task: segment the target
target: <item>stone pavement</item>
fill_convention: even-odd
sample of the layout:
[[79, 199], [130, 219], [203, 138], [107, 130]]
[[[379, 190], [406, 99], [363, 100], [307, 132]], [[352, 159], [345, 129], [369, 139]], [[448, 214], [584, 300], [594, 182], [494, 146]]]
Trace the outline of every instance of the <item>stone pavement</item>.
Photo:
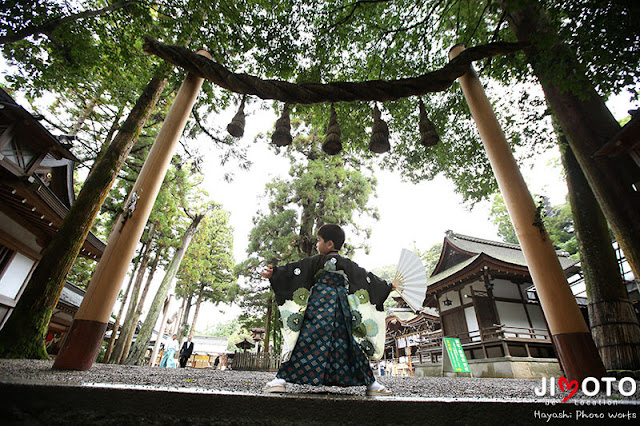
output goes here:
[[57, 371], [51, 369], [52, 361], [16, 360], [0, 360], [0, 423], [4, 425], [49, 425], [59, 424], [90, 425], [169, 425], [173, 424], [218, 425], [356, 425], [495, 424], [636, 424], [640, 418], [640, 382], [633, 382], [636, 393], [629, 395], [633, 383], [627, 380], [621, 394], [617, 387], [620, 381], [613, 382], [613, 392], [607, 397], [604, 386], [597, 395], [586, 395], [580, 390], [566, 402], [561, 402], [570, 392], [556, 389], [556, 395], [536, 395], [536, 387], [540, 391], [542, 380], [469, 378], [382, 377], [378, 379], [395, 392], [392, 397], [365, 397], [363, 388], [314, 387], [297, 385], [289, 386], [287, 394], [263, 394], [260, 387], [275, 375], [265, 372], [200, 370], [191, 368], [173, 369], [95, 364], [89, 371]]

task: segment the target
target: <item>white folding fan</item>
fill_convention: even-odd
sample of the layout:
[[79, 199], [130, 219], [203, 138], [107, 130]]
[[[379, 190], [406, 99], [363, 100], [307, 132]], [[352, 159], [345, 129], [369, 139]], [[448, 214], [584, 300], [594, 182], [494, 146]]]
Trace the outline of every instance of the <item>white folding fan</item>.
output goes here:
[[411, 251], [406, 249], [402, 249], [397, 268], [396, 276], [393, 281], [395, 289], [413, 310], [417, 311], [421, 309], [425, 297], [427, 285], [427, 277], [424, 265], [419, 257]]

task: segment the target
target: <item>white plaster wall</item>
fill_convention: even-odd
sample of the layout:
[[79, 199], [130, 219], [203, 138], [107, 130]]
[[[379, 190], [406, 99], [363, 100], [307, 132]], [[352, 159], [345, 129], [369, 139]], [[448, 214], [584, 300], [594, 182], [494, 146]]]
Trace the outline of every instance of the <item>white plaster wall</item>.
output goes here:
[[493, 293], [494, 297], [508, 298], [512, 299], [521, 300], [518, 285], [517, 285], [510, 281], [502, 279], [493, 279], [490, 281], [494, 284]]
[[[439, 301], [441, 313], [457, 307], [461, 306], [459, 295], [458, 291], [450, 291], [440, 296]], [[452, 304], [449, 306], [444, 305], [444, 302], [447, 298], [452, 301]]]
[[[535, 329], [547, 330], [546, 322], [545, 321], [543, 312], [540, 305], [536, 304], [529, 304], [525, 306], [527, 306], [527, 310], [531, 319], [532, 324]], [[543, 336], [537, 336], [540, 338]]]
[[12, 219], [0, 211], [0, 231], [4, 232], [27, 246], [36, 252], [40, 252], [42, 248], [37, 242], [35, 236]]
[[[513, 303], [498, 301], [496, 301], [496, 305], [501, 323], [508, 327], [513, 327], [530, 328], [525, 311], [524, 305], [517, 303]], [[515, 337], [515, 334], [505, 333], [505, 337]]]
[[17, 296], [22, 286], [29, 276], [35, 261], [17, 252], [0, 279], [0, 294], [14, 300]]
[[480, 337], [478, 332], [479, 328], [475, 311], [474, 307], [468, 307], [464, 309], [465, 318], [467, 324], [467, 328], [469, 332], [470, 336], [472, 336], [472, 341], [480, 341]]
[[486, 288], [484, 287], [484, 283], [480, 281], [476, 281], [472, 283], [465, 286], [461, 292], [463, 296], [466, 295], [472, 296], [472, 290], [486, 292]]

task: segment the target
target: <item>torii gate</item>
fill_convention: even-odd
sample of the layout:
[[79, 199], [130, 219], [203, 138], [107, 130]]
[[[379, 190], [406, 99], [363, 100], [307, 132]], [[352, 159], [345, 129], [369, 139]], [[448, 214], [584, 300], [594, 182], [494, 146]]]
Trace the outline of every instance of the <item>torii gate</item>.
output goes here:
[[183, 83], [128, 199], [128, 206], [136, 199], [135, 206], [126, 222], [120, 220], [111, 233], [106, 249], [62, 348], [55, 361], [53, 368], [85, 370], [91, 367], [96, 356], [122, 281], [140, 238], [172, 156], [204, 78], [232, 92], [295, 104], [360, 101], [389, 101], [446, 90], [458, 78], [475, 121], [533, 278], [561, 365], [570, 380], [604, 376], [605, 370], [588, 328], [579, 310], [547, 232], [538, 219], [535, 205], [479, 80], [471, 65], [473, 61], [522, 49], [524, 45], [515, 43], [494, 43], [468, 49], [455, 45], [450, 52], [450, 62], [442, 68], [419, 77], [386, 82], [382, 81], [295, 84], [273, 80], [262, 80], [254, 76], [232, 73], [213, 61], [205, 51], [196, 53], [178, 46], [166, 46], [147, 36], [144, 50], [183, 68], [189, 72]]

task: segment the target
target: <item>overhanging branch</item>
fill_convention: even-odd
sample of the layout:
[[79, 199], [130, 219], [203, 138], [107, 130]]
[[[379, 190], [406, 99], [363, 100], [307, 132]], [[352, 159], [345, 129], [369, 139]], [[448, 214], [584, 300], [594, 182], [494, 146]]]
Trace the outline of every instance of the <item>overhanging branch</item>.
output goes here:
[[371, 101], [393, 101], [408, 97], [443, 91], [450, 87], [455, 80], [466, 72], [472, 62], [496, 55], [513, 53], [523, 49], [528, 45], [520, 43], [497, 42], [468, 48], [439, 70], [433, 71], [418, 77], [401, 79], [392, 81], [374, 80], [359, 82], [306, 83], [296, 84], [278, 80], [264, 80], [252, 75], [232, 73], [223, 66], [183, 47], [163, 44], [151, 37], [147, 36], [143, 47], [145, 51], [210, 81], [227, 90], [241, 94], [256, 96], [262, 99], [271, 99], [292, 104], [308, 104], [332, 102]]

